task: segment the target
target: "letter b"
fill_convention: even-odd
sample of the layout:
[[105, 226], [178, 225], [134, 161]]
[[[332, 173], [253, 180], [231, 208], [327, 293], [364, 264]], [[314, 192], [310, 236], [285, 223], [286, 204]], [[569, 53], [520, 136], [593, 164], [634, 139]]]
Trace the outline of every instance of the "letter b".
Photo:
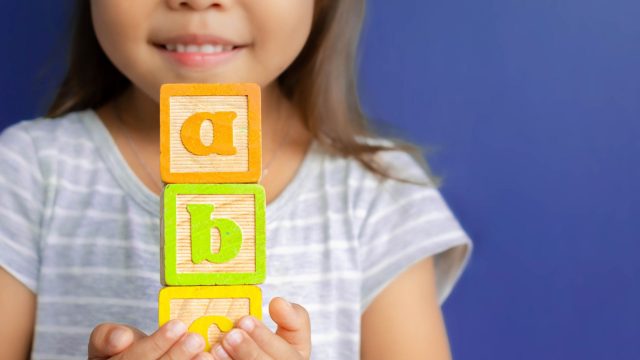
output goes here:
[[[224, 263], [229, 261], [236, 257], [240, 250], [242, 243], [242, 233], [238, 224], [231, 220], [227, 219], [212, 219], [212, 214], [214, 210], [214, 206], [210, 204], [188, 204], [187, 209], [191, 218], [191, 234], [192, 262], [198, 264], [205, 260], [214, 263]], [[211, 232], [212, 228], [216, 228], [219, 232], [220, 236], [220, 250], [216, 253], [212, 253], [211, 248]]]

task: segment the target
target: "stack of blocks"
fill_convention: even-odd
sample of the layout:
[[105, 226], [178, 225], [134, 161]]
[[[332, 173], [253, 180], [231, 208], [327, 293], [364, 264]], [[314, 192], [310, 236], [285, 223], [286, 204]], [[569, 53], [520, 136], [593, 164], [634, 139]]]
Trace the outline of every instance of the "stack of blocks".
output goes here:
[[166, 185], [162, 196], [161, 223], [161, 281], [165, 286], [159, 293], [159, 326], [173, 319], [179, 319], [188, 325], [189, 331], [201, 334], [206, 342], [206, 349], [219, 342], [223, 334], [231, 329], [236, 321], [247, 314], [262, 319], [262, 296], [260, 288], [256, 286], [264, 281], [266, 265], [265, 230], [265, 192], [263, 187], [257, 184], [261, 175], [261, 150], [260, 87], [255, 84], [164, 84], [161, 89], [160, 105], [161, 127], [161, 176]]

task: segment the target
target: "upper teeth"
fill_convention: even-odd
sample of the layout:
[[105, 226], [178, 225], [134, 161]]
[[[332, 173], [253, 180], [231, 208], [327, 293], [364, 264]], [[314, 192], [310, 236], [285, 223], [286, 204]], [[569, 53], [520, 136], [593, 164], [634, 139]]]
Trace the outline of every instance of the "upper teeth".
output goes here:
[[165, 48], [170, 51], [175, 51], [180, 53], [184, 52], [193, 53], [216, 53], [220, 52], [229, 51], [233, 49], [233, 45], [223, 45], [205, 44], [201, 45], [187, 44], [166, 44]]

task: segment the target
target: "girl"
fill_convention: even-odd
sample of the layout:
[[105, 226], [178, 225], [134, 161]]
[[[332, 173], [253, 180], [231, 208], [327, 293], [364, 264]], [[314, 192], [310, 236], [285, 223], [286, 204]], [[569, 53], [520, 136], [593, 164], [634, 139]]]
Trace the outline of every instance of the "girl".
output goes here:
[[[89, 358], [142, 359], [450, 359], [439, 303], [445, 299], [468, 259], [471, 243], [422, 166], [399, 144], [375, 137], [367, 128], [356, 94], [354, 60], [365, 0], [272, 0], [268, 2], [241, 0], [78, 0], [69, 71], [46, 118], [16, 124], [1, 134], [0, 207], [0, 359], [76, 359]], [[262, 287], [269, 314], [262, 323], [246, 316], [210, 353], [203, 353], [203, 338], [185, 333], [185, 325], [175, 320], [156, 330], [157, 295], [159, 290], [159, 196], [163, 186], [159, 177], [159, 86], [164, 83], [207, 83], [256, 82], [263, 88], [264, 184], [267, 194], [267, 278]]]

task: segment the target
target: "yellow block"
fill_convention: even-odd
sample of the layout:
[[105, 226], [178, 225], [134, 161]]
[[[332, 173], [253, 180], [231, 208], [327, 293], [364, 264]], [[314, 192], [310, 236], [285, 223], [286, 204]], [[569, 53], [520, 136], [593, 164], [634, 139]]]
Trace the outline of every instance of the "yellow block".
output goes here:
[[223, 334], [231, 330], [236, 321], [247, 315], [252, 315], [258, 319], [262, 319], [262, 297], [260, 288], [256, 286], [179, 286], [175, 287], [164, 287], [159, 294], [159, 327], [172, 319], [179, 319], [189, 326], [189, 331], [201, 334], [206, 342], [206, 351], [209, 351], [212, 345], [219, 342]]

